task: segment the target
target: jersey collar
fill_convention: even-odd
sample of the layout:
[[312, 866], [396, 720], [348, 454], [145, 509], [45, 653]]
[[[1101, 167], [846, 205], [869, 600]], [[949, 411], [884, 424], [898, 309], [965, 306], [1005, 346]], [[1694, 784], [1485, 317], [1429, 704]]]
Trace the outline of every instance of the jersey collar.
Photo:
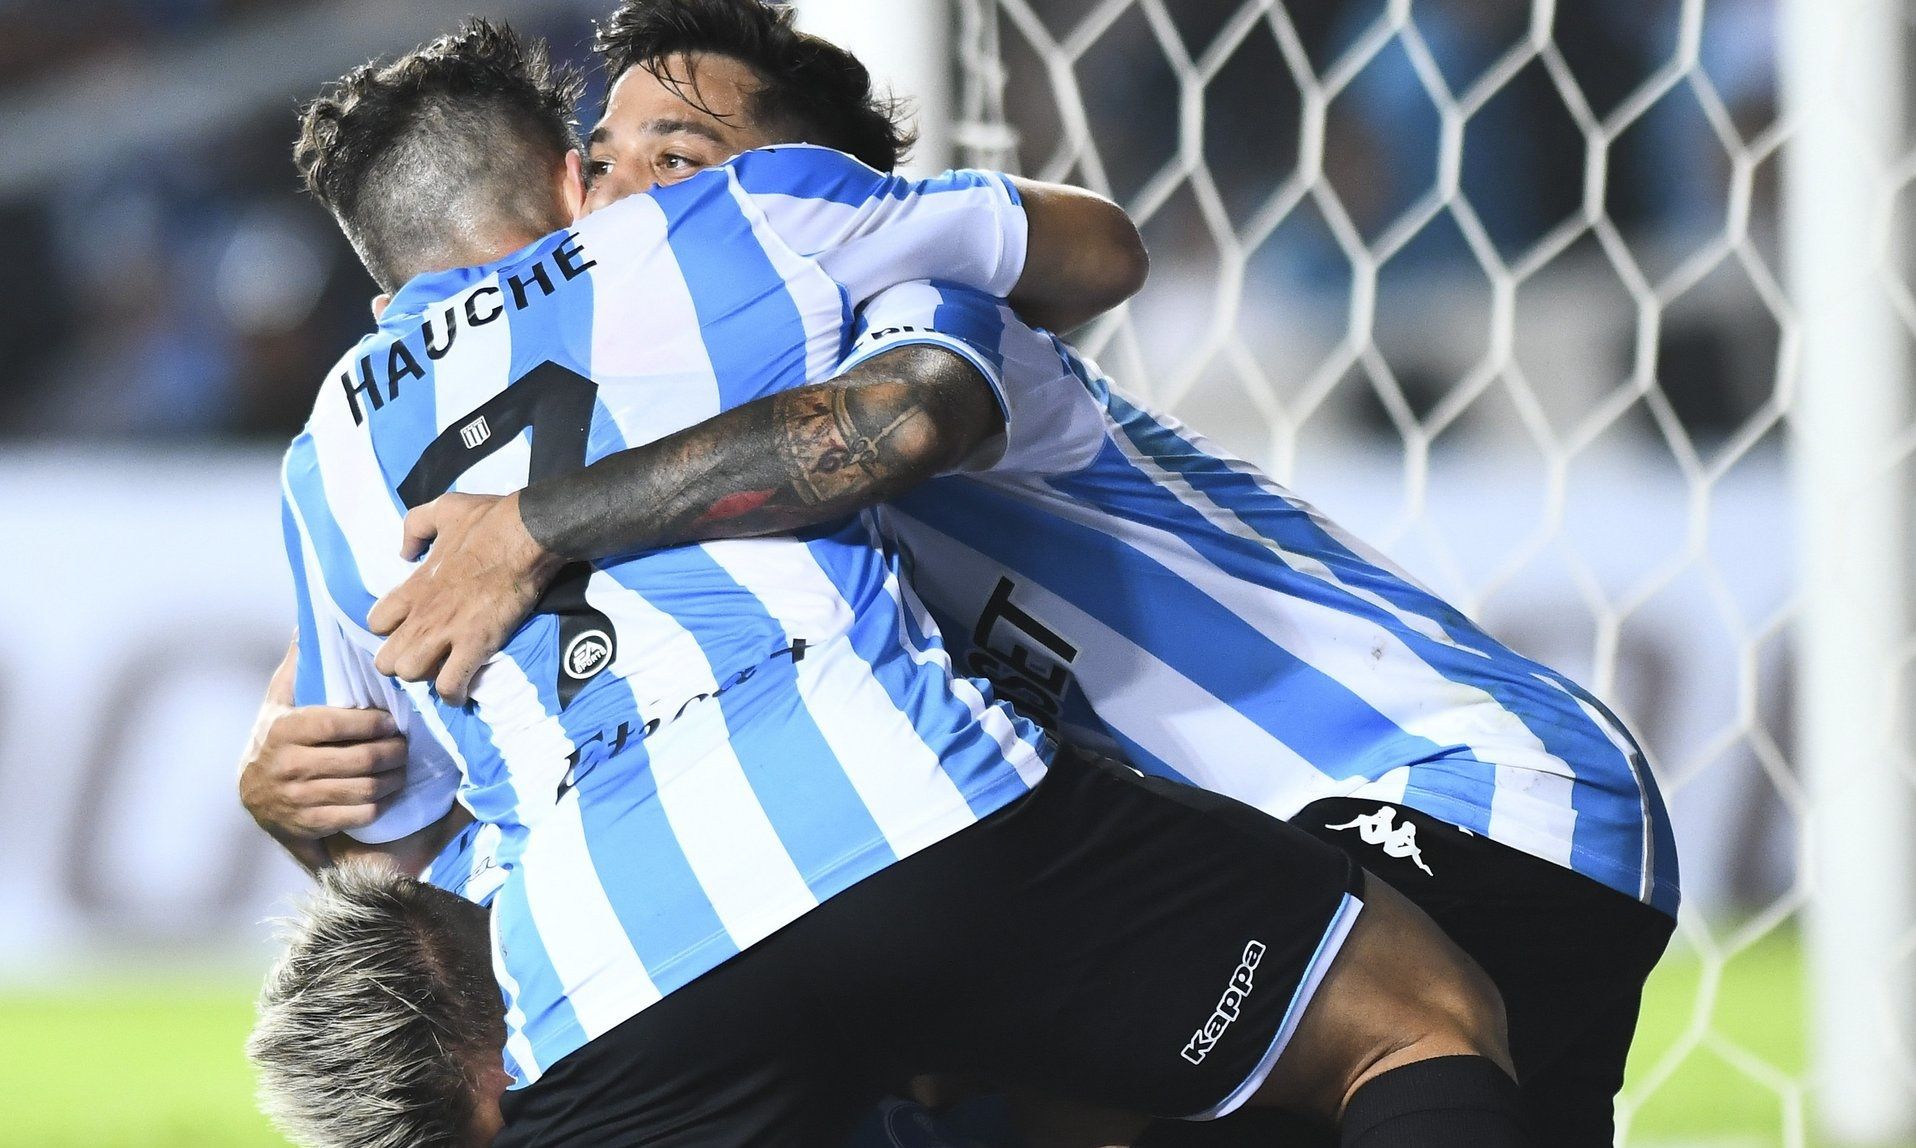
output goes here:
[[393, 296], [378, 325], [384, 327], [417, 317], [433, 304], [456, 295], [494, 275], [502, 269], [533, 257], [543, 249], [570, 234], [570, 229], [562, 229], [534, 241], [496, 260], [483, 264], [420, 274], [407, 281]]

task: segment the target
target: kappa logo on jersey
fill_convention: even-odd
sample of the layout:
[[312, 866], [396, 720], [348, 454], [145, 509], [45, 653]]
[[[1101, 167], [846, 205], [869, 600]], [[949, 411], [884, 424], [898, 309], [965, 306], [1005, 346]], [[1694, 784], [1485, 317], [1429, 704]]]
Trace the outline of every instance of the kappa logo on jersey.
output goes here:
[[1200, 1028], [1196, 1030], [1181, 1052], [1181, 1056], [1194, 1065], [1200, 1065], [1230, 1025], [1238, 1018], [1244, 1001], [1253, 989], [1254, 974], [1267, 948], [1260, 942], [1253, 940], [1247, 943], [1240, 961], [1212, 1014]]
[[589, 679], [608, 663], [612, 650], [611, 639], [603, 630], [586, 630], [573, 638], [564, 651], [562, 661], [564, 671], [568, 676], [577, 680]]
[[1400, 825], [1394, 825], [1396, 810], [1386, 805], [1373, 814], [1363, 815], [1346, 824], [1325, 826], [1330, 830], [1357, 830], [1362, 841], [1367, 844], [1381, 846], [1388, 856], [1399, 859], [1409, 859], [1427, 875], [1435, 875], [1424, 860], [1416, 840], [1416, 825], [1407, 821]]

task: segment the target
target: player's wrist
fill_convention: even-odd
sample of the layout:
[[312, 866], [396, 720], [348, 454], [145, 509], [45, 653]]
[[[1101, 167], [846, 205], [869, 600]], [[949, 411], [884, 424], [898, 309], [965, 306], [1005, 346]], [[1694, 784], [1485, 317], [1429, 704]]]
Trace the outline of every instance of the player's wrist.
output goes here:
[[557, 552], [538, 536], [528, 518], [523, 492], [516, 492], [506, 498], [507, 519], [517, 528], [516, 561], [529, 577], [541, 586], [548, 584], [568, 561], [565, 556]]

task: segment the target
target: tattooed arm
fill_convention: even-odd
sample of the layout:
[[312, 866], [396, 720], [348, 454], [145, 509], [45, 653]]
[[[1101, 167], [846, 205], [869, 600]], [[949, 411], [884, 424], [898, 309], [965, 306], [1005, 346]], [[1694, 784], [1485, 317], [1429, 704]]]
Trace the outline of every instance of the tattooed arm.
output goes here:
[[1003, 428], [1003, 418], [989, 385], [974, 367], [952, 352], [928, 346], [911, 346], [885, 353], [832, 382], [801, 387], [754, 401], [649, 445], [616, 454], [585, 470], [527, 488], [518, 506], [526, 531], [544, 550], [568, 560], [599, 559], [688, 541], [774, 534], [825, 522], [879, 503], [955, 466]]
[[538, 483], [506, 498], [452, 494], [417, 508], [405, 519], [408, 559], [432, 546], [431, 559], [373, 608], [368, 625], [388, 639], [375, 660], [378, 670], [410, 681], [432, 680], [445, 700], [460, 705], [477, 669], [505, 644], [565, 562], [614, 557], [692, 541], [783, 533], [844, 517], [954, 468], [1004, 429], [1004, 417], [989, 383], [960, 355], [935, 347], [915, 344], [882, 353], [837, 379], [766, 396], [652, 443], [611, 455], [578, 472]]

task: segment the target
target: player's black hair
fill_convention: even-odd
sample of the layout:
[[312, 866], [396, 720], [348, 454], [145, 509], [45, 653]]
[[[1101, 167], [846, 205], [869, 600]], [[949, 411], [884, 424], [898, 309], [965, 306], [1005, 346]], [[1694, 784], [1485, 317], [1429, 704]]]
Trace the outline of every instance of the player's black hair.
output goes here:
[[392, 61], [373, 61], [349, 72], [303, 109], [293, 158], [308, 190], [335, 215], [376, 280], [389, 291], [422, 268], [422, 262], [458, 252], [476, 220], [512, 223], [539, 236], [569, 221], [554, 217], [553, 172], [568, 150], [578, 145], [574, 111], [582, 86], [573, 70], [552, 66], [543, 42], [523, 39], [508, 25], [472, 17], [461, 28]]
[[907, 156], [916, 137], [908, 125], [905, 102], [875, 93], [869, 71], [852, 53], [824, 39], [797, 30], [790, 6], [758, 0], [623, 0], [608, 20], [598, 26], [595, 47], [603, 56], [609, 84], [636, 66], [673, 88], [700, 110], [715, 114], [700, 98], [662, 70], [665, 59], [681, 53], [710, 53], [732, 58], [750, 69], [762, 85], [751, 97], [749, 113], [757, 123], [795, 142], [811, 143], [846, 152], [879, 171], [891, 171]]

